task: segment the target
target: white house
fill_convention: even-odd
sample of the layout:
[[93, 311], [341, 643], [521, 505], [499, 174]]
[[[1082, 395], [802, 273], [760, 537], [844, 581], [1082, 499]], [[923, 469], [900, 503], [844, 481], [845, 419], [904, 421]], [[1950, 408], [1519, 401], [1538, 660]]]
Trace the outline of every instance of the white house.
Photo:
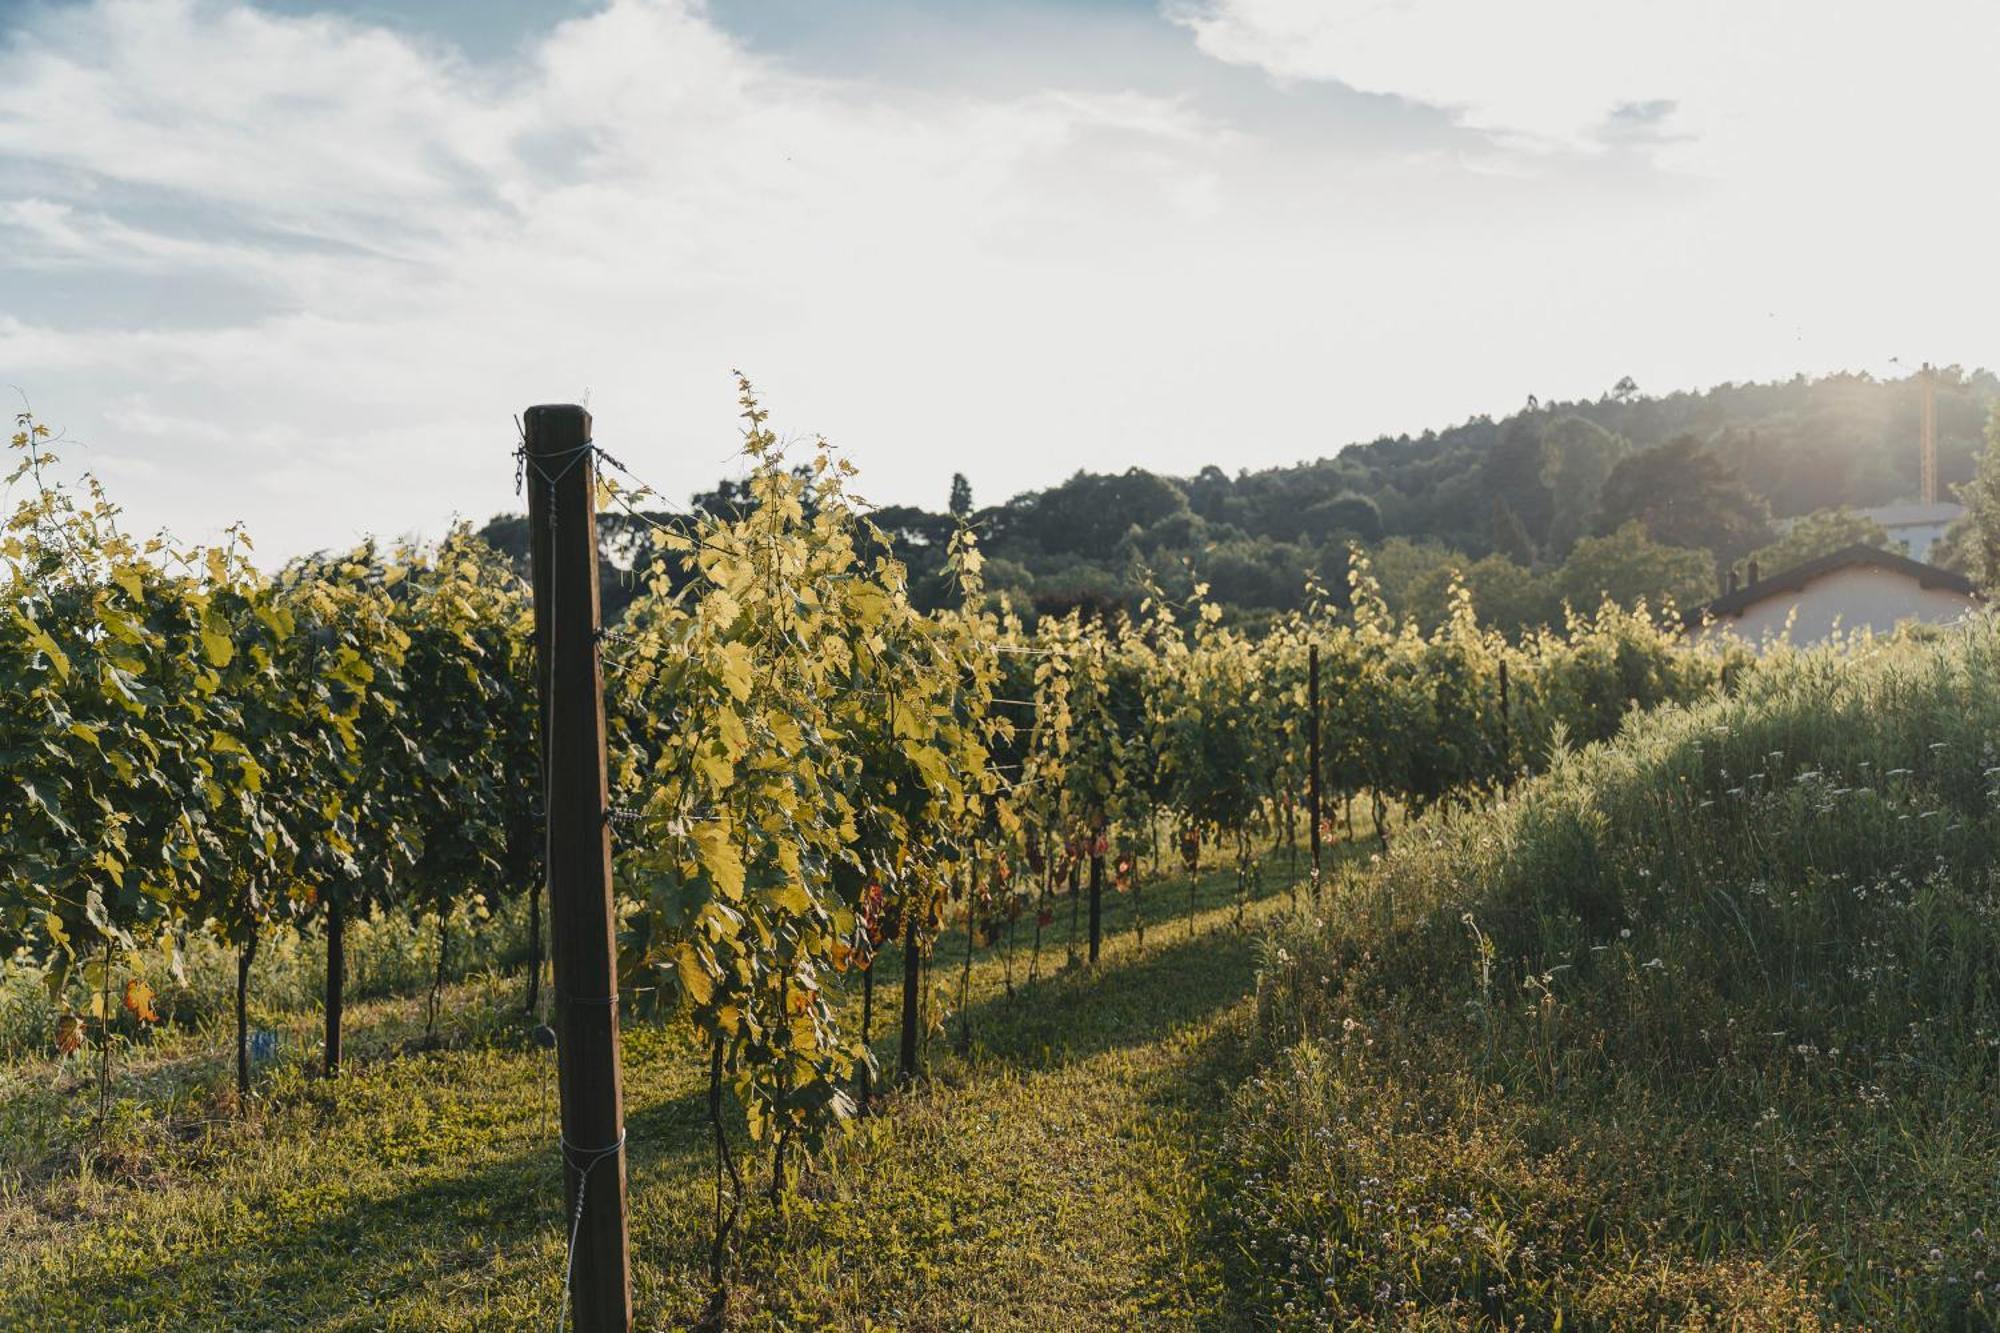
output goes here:
[[1728, 634], [1757, 645], [1773, 639], [1804, 647], [1824, 641], [1837, 631], [1885, 633], [1908, 621], [1940, 625], [1956, 623], [1982, 604], [1972, 582], [1959, 574], [1869, 546], [1855, 545], [1769, 576], [1758, 578], [1753, 564], [1751, 582], [1688, 614], [1689, 636], [1699, 642]]
[[1902, 543], [1911, 559], [1922, 562], [1927, 561], [1933, 548], [1942, 538], [1952, 522], [1965, 513], [1965, 506], [1956, 503], [1912, 501], [1859, 510], [1859, 514], [1880, 524], [1894, 541]]

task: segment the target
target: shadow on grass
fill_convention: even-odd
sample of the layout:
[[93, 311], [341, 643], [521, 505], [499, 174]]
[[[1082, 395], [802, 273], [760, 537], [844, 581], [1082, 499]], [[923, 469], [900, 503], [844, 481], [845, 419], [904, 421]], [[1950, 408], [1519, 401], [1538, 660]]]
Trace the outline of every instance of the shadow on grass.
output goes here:
[[[126, 1322], [190, 1328], [247, 1328], [376, 1326], [427, 1286], [561, 1234], [563, 1215], [559, 1151], [551, 1143], [400, 1190], [340, 1195], [332, 1207], [325, 1181], [270, 1184], [208, 1244], [172, 1250], [112, 1224], [77, 1259], [73, 1277], [0, 1293], [0, 1328], [118, 1327]], [[633, 1190], [644, 1190], [647, 1178], [706, 1139], [706, 1094], [691, 1092], [635, 1109], [627, 1120]], [[549, 1312], [555, 1312], [560, 1272], [547, 1272]]]
[[[143, 1233], [137, 1216], [103, 1223], [42, 1283], [0, 1294], [0, 1327], [66, 1327], [82, 1312], [104, 1327], [126, 1322], [185, 1327], [377, 1326], [437, 1282], [450, 1280], [474, 1301], [519, 1277], [477, 1277], [561, 1233], [559, 1158], [552, 1143], [464, 1169], [400, 1187], [365, 1172], [397, 1170], [366, 1142], [356, 1152], [354, 1172], [285, 1181], [282, 1162], [269, 1165], [246, 1181], [237, 1211], [191, 1244], [176, 1250]], [[1196, 933], [1187, 933], [1188, 881], [1174, 878], [1147, 887], [1148, 945], [1142, 952], [1133, 944], [1131, 895], [1106, 894], [1106, 955], [1098, 965], [1048, 974], [1009, 997], [998, 987], [999, 947], [974, 952], [979, 992], [967, 1013], [974, 1036], [968, 1060], [940, 1057], [948, 1077], [976, 1076], [981, 1065], [1042, 1070], [1161, 1040], [1207, 1023], [1252, 992], [1256, 971], [1256, 926], [1282, 908], [1289, 876], [1270, 872], [1251, 900], [1252, 929], [1233, 930], [1234, 869], [1223, 867], [1196, 880]], [[678, 1095], [628, 1106], [633, 1191], [699, 1169], [709, 1151], [705, 1096], [694, 1085]], [[1206, 1127], [1227, 1103], [1222, 1091], [1246, 1069], [1247, 1053], [1232, 1029], [1211, 1029], [1173, 1060], [1147, 1094], [1162, 1118], [1197, 1116]], [[878, 1055], [893, 1051], [899, 957], [887, 949], [880, 960]], [[948, 989], [964, 957], [963, 935], [942, 941], [933, 976]], [[1058, 896], [1058, 924], [1045, 942], [1043, 963], [1057, 965], [1066, 953], [1068, 901]], [[655, 1251], [638, 1262], [692, 1269], [701, 1259], [676, 1236], [668, 1252]], [[278, 1123], [277, 1133], [331, 1141], [333, 1121]], [[1027, 955], [1016, 943], [1016, 982], [1025, 976]], [[552, 1311], [559, 1273], [543, 1274]], [[642, 1059], [677, 1060], [682, 1052], [655, 1050]], [[418, 1065], [405, 1057], [365, 1066]], [[732, 1139], [742, 1144], [741, 1121], [733, 1115]], [[417, 1075], [450, 1078], [448, 1069]]]
[[1030, 1068], [1082, 1060], [1116, 1048], [1152, 1044], [1233, 1004], [1254, 986], [1256, 939], [1252, 933], [1222, 929], [1149, 947], [1143, 954], [1127, 954], [1092, 967], [1084, 966], [1048, 977], [1010, 999], [1003, 994], [984, 997], [968, 1007], [974, 1058], [994, 1058]]
[[[989, 979], [1003, 955], [1001, 945], [973, 951], [973, 967], [983, 983], [965, 1010], [951, 1014], [942, 1041], [959, 1042], [962, 1023], [970, 1022], [972, 1057], [1005, 1060], [1031, 1069], [1087, 1058], [1115, 1048], [1150, 1044], [1230, 1006], [1254, 988], [1258, 932], [1282, 913], [1311, 907], [1304, 886], [1289, 875], [1281, 849], [1269, 853], [1262, 883], [1246, 899], [1245, 927], [1234, 927], [1234, 867], [1211, 868], [1196, 878], [1192, 918], [1185, 876], [1148, 885], [1140, 905], [1128, 894], [1105, 894], [1103, 917], [1104, 956], [1097, 965], [1066, 966], [1068, 896], [1052, 897], [1058, 922], [1044, 938], [1042, 973], [1032, 985], [1025, 981], [1029, 952], [1016, 941], [1014, 994], [1008, 995]], [[902, 960], [900, 950], [891, 945], [877, 958], [877, 1006], [883, 1024], [872, 1044], [886, 1072], [893, 1066]], [[954, 994], [968, 943], [964, 933], [955, 930], [941, 938], [926, 973]], [[1323, 867], [1329, 879], [1343, 861], [1362, 859], [1377, 847], [1370, 842], [1329, 846]], [[1136, 905], [1146, 908], [1148, 924], [1145, 949], [1138, 948], [1131, 922]]]

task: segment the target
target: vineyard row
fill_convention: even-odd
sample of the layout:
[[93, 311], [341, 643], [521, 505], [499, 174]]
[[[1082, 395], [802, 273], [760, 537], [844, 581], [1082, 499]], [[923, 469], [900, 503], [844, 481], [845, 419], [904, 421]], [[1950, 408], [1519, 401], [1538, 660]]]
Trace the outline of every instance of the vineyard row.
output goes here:
[[[1710, 692], [1737, 663], [1684, 648], [1645, 611], [1606, 606], [1515, 644], [1480, 626], [1467, 596], [1432, 633], [1392, 618], [1360, 557], [1344, 609], [1320, 593], [1254, 641], [1228, 627], [1213, 603], [1151, 597], [1130, 616], [1023, 619], [984, 590], [975, 534], [956, 534], [947, 559], [959, 606], [936, 614], [914, 609], [901, 567], [848, 489], [851, 468], [825, 451], [792, 468], [746, 386], [747, 506], [657, 526], [653, 581], [601, 635], [618, 910], [618, 966], [630, 1003], [692, 1027], [754, 1134], [810, 1150], [848, 1113], [870, 1057], [826, 994], [831, 976], [868, 967], [883, 940], [899, 937], [914, 960], [955, 915], [976, 940], [991, 939], [1087, 868], [1092, 904], [1161, 860], [1158, 829], [1174, 830], [1174, 855], [1230, 855], [1247, 881], [1258, 841], [1296, 839], [1306, 817], [1313, 694], [1318, 700], [1319, 785], [1330, 808], [1428, 807], [1490, 793], [1542, 764], [1554, 748], [1610, 736], [1629, 711]], [[22, 417], [0, 571], [8, 587], [0, 647], [0, 966], [39, 966], [59, 998], [80, 977], [91, 1004], [61, 1017], [56, 1040], [71, 1050], [123, 1009], [147, 1017], [153, 969], [174, 967], [177, 940], [204, 931], [238, 952], [245, 980], [259, 937], [284, 924], [317, 927], [328, 947], [326, 1073], [339, 1072], [344, 923], [377, 910], [436, 911], [525, 892], [539, 933], [544, 788], [535, 607], [521, 573], [463, 528], [434, 544], [316, 555], [261, 573], [242, 534], [203, 548], [130, 536], [96, 481], [59, 485], [43, 427]], [[582, 451], [576, 459], [604, 503], [641, 504]]]

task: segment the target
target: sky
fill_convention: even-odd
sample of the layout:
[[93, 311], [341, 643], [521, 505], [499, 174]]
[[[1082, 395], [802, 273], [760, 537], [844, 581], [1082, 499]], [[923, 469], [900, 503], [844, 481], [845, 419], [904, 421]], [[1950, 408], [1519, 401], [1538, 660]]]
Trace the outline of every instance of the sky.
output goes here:
[[65, 458], [100, 474], [135, 526], [202, 541], [241, 520], [268, 559], [512, 509], [514, 415], [534, 402], [586, 402], [603, 447], [675, 499], [739, 471], [734, 370], [750, 375], [787, 439], [828, 438], [858, 465], [868, 499], [942, 508], [955, 470], [984, 504], [1088, 470], [1249, 468], [1329, 455], [1350, 442], [1514, 410], [1527, 398], [1596, 397], [1627, 374], [1648, 392], [1857, 368], [1884, 375], [1919, 362], [2000, 365], [1991, 128], [2000, 121], [2000, 7], [1981, 0], [1515, 0], [607, 0], [356, 0], [0, 0], [0, 383], [62, 433]]

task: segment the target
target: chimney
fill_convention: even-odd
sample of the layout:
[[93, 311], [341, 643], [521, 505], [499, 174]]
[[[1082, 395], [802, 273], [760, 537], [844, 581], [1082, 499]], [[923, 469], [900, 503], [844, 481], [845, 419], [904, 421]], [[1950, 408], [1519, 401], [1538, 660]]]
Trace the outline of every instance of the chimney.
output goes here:
[[1753, 559], [1748, 562], [1747, 569], [1747, 586], [1755, 587], [1759, 580], [1759, 568], [1757, 560]]

